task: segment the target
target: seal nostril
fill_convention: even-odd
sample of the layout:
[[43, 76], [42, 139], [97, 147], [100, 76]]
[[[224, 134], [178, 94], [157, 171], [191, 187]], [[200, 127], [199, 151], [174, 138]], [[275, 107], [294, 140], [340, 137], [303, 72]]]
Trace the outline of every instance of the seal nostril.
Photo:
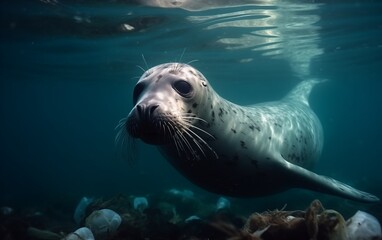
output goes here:
[[139, 117], [144, 118], [145, 114], [145, 107], [146, 109], [145, 105], [141, 104], [139, 104], [136, 106], [136, 110], [137, 112]]
[[152, 105], [154, 106], [150, 106], [149, 111], [149, 116], [151, 116], [155, 110], [156, 109], [157, 109], [159, 105]]
[[136, 108], [139, 114], [142, 114], [143, 112], [144, 107], [140, 104], [136, 106]]
[[148, 106], [144, 104], [141, 103], [136, 106], [136, 110], [138, 115], [141, 119], [146, 119], [146, 120], [150, 119], [155, 111], [159, 106], [160, 105], [152, 105]]

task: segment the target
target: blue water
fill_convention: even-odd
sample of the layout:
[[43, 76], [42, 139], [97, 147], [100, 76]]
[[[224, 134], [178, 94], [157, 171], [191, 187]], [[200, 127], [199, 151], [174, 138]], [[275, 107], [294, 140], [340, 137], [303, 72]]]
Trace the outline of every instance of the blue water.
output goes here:
[[[382, 145], [382, 53], [382, 4], [378, 1], [286, 1], [196, 10], [152, 7], [120, 1], [34, 1], [2, 1], [0, 10], [1, 42], [0, 90], [1, 94], [0, 142], [0, 205], [19, 206], [64, 202], [72, 206], [83, 196], [112, 196], [118, 193], [142, 195], [172, 188], [189, 189], [204, 195], [209, 194], [188, 181], [172, 168], [154, 147], [139, 143], [139, 162], [132, 166], [122, 159], [114, 143], [118, 121], [127, 115], [132, 107], [132, 89], [142, 72], [138, 65], [145, 69], [169, 61], [190, 62], [207, 77], [217, 92], [229, 100], [241, 104], [251, 104], [280, 98], [302, 79], [314, 78], [330, 80], [315, 88], [311, 97], [311, 105], [322, 122], [325, 134], [325, 143], [321, 160], [314, 171], [336, 178], [358, 188], [382, 197], [381, 153]], [[382, 219], [382, 204], [362, 204], [304, 190], [292, 190], [285, 193], [262, 198], [232, 201], [248, 207], [249, 211], [261, 211], [278, 208], [288, 204], [288, 208], [304, 209], [313, 199], [320, 198], [327, 208], [339, 209], [347, 218], [360, 208]]]

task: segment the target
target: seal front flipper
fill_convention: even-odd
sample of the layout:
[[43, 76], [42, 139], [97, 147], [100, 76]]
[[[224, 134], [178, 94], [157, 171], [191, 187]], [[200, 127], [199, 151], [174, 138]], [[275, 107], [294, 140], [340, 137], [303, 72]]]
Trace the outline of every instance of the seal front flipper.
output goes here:
[[288, 174], [292, 174], [291, 178], [295, 186], [312, 190], [319, 192], [330, 194], [342, 197], [361, 202], [378, 202], [379, 198], [369, 193], [358, 190], [346, 184], [329, 177], [320, 175], [296, 165], [293, 164], [282, 159], [281, 163], [283, 164], [286, 169]]

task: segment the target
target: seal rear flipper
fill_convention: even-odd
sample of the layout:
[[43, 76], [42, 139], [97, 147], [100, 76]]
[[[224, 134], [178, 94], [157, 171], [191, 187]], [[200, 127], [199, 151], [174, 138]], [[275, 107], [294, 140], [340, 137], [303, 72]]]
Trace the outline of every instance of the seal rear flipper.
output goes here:
[[312, 90], [314, 86], [320, 83], [323, 83], [327, 81], [326, 79], [321, 80], [315, 79], [309, 79], [311, 80], [306, 80], [302, 81], [284, 97], [284, 100], [290, 100], [304, 103], [305, 105], [309, 106], [309, 102], [308, 99]]
[[369, 193], [361, 191], [341, 182], [329, 177], [320, 175], [317, 174], [301, 167], [288, 162], [284, 161], [289, 173], [292, 174], [292, 179], [294, 179], [296, 187], [300, 187], [312, 190], [319, 192], [326, 193], [338, 196], [357, 201], [362, 202], [378, 202], [379, 198]]

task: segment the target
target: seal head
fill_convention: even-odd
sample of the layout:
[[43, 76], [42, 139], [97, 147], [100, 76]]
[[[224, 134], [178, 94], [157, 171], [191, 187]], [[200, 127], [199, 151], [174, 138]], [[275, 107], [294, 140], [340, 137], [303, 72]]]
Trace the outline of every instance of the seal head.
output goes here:
[[128, 116], [126, 125], [128, 133], [135, 138], [139, 138], [148, 144], [165, 145], [174, 142], [174, 138], [185, 137], [181, 135], [185, 132], [192, 135], [192, 130], [188, 130], [197, 119], [193, 111], [197, 106], [195, 99], [199, 98], [207, 84], [207, 80], [198, 71], [191, 69], [184, 70], [184, 64], [169, 63], [157, 66], [145, 72], [136, 85], [133, 94], [133, 99], [134, 107]]

